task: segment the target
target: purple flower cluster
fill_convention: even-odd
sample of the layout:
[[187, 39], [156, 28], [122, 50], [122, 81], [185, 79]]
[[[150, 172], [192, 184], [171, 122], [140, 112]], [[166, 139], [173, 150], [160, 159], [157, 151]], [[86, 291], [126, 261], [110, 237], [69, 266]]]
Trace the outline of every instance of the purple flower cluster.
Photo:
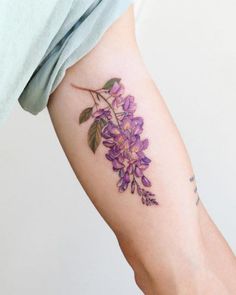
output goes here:
[[106, 82], [103, 88], [96, 90], [82, 87], [72, 84], [73, 87], [79, 90], [85, 91], [90, 93], [93, 103], [90, 107], [85, 108], [80, 114], [79, 119], [79, 125], [93, 118], [93, 121], [88, 130], [88, 144], [92, 152], [95, 153], [101, 142], [107, 148], [106, 157], [112, 164], [113, 170], [117, 172], [119, 176], [119, 180], [117, 184], [119, 192], [123, 192], [130, 188], [132, 194], [137, 193], [141, 198], [143, 204], [147, 206], [158, 205], [153, 193], [148, 189], [152, 185], [150, 180], [146, 176], [146, 171], [152, 161], [144, 154], [149, 145], [148, 139], [141, 139], [144, 123], [143, 118], [135, 115], [136, 107], [135, 98], [130, 95], [125, 95], [125, 89], [119, 78], [112, 78]]
[[93, 113], [93, 117], [96, 119], [103, 119], [108, 120], [108, 121], [112, 119], [111, 111], [109, 109], [105, 108], [102, 108], [98, 110]]
[[149, 143], [148, 139], [141, 140], [141, 136], [143, 129], [143, 119], [140, 117], [135, 117], [134, 113], [136, 109], [136, 104], [132, 95], [124, 96], [124, 86], [119, 82], [115, 82], [113, 86], [109, 89], [108, 93], [112, 99], [111, 105], [112, 105], [115, 117], [114, 119], [109, 109], [99, 109], [92, 115], [96, 118], [103, 118], [108, 122], [102, 131], [103, 142], [104, 146], [108, 148], [108, 152], [105, 154], [107, 159], [112, 162], [113, 170], [118, 172], [119, 178], [117, 185], [120, 192], [125, 192], [129, 186], [132, 194], [133, 193], [137, 192], [142, 199], [142, 203], [148, 206], [153, 205], [158, 205], [153, 193], [146, 189], [151, 186], [151, 182], [144, 174], [151, 161], [145, 154], [144, 152], [148, 147]]

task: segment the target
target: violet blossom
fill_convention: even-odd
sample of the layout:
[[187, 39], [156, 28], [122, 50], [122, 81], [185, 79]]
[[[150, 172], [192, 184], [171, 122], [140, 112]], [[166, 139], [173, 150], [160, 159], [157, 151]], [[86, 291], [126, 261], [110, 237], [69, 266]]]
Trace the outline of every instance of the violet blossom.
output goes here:
[[[94, 93], [98, 101], [94, 101], [96, 107], [103, 101], [106, 106], [105, 108], [100, 108], [93, 112], [92, 116], [98, 124], [94, 127], [100, 126], [100, 135], [103, 140], [101, 141], [107, 150], [105, 155], [106, 159], [110, 161], [112, 165], [112, 169], [118, 174], [119, 178], [117, 185], [119, 192], [125, 192], [129, 187], [132, 194], [137, 193], [141, 198], [142, 203], [148, 206], [154, 205], [158, 205], [155, 195], [146, 188], [153, 186], [146, 173], [151, 161], [145, 154], [146, 151], [149, 145], [149, 140], [141, 138], [144, 122], [142, 117], [134, 115], [137, 106], [136, 105], [134, 96], [130, 95], [125, 95], [125, 87], [120, 83], [120, 79], [114, 78], [105, 83], [106, 86], [98, 91], [92, 90], [87, 90]], [[89, 137], [94, 153], [100, 142], [100, 140], [96, 142], [98, 130], [93, 128], [90, 133], [91, 139]], [[87, 120], [87, 115], [84, 121]]]

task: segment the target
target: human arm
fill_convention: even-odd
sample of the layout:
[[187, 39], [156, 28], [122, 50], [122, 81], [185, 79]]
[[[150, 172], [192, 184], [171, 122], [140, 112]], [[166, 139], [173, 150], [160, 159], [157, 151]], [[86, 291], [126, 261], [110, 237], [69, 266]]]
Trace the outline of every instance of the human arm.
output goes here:
[[[55, 92], [51, 95], [48, 107], [58, 137], [75, 173], [94, 205], [115, 233], [126, 258], [134, 270], [137, 283], [145, 294], [223, 294], [227, 294], [226, 288], [232, 295], [235, 288], [234, 284], [235, 270], [235, 258], [222, 237], [210, 221], [201, 202], [197, 202], [198, 198], [194, 191], [195, 185], [191, 179], [194, 173], [181, 137], [159, 92], [149, 75], [142, 61], [135, 39], [133, 14], [131, 7], [128, 12], [117, 21], [106, 33], [99, 44], [84, 58], [68, 70], [65, 77]], [[104, 156], [110, 149], [101, 143], [97, 147], [96, 151], [92, 150], [88, 140], [88, 131], [95, 118], [91, 116], [86, 122], [79, 123], [79, 118], [82, 111], [87, 108], [94, 107], [93, 114], [96, 110], [96, 104], [105, 106], [106, 102], [96, 98], [96, 91], [104, 86], [105, 82], [114, 77], [119, 77], [125, 89], [122, 96], [133, 95], [136, 107], [134, 115], [143, 119], [141, 139], [148, 139], [149, 145], [143, 152], [151, 161], [143, 173], [151, 182], [151, 187], [146, 187], [142, 183], [141, 177], [136, 176], [137, 180], [142, 187], [155, 194], [154, 199], [159, 203], [151, 206], [143, 205], [136, 186], [134, 195], [131, 188], [132, 178], [124, 192], [120, 192], [117, 183], [120, 178], [117, 171], [112, 170], [113, 163]], [[223, 263], [227, 271], [227, 275], [220, 270]], [[110, 109], [113, 121], [117, 125], [113, 111]], [[211, 240], [209, 233], [215, 237]], [[221, 257], [214, 258], [222, 253]], [[107, 100], [112, 101], [113, 97]], [[102, 96], [107, 95], [102, 92]]]

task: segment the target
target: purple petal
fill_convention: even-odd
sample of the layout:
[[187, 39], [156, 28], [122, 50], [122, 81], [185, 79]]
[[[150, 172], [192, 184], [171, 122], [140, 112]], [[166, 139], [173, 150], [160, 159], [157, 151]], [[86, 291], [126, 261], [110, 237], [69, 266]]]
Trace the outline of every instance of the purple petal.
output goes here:
[[133, 170], [133, 165], [129, 165], [127, 169], [127, 172], [130, 174], [132, 174]]
[[119, 96], [123, 94], [124, 92], [124, 87], [123, 85], [118, 83], [119, 82], [115, 82], [112, 87], [110, 91], [110, 94], [113, 96]]
[[135, 174], [137, 177], [141, 177], [143, 174], [140, 168], [136, 166], [135, 169]]
[[97, 118], [97, 117], [101, 116], [104, 112], [104, 109], [100, 109], [98, 110], [93, 113], [93, 117]]
[[135, 135], [139, 135], [143, 132], [143, 128], [140, 126], [135, 126], [133, 129], [133, 134]]
[[148, 164], [151, 163], [151, 160], [147, 157], [145, 156], [141, 159], [141, 163], [142, 161], [144, 164]]
[[124, 177], [124, 181], [127, 183], [131, 182], [130, 181], [130, 177], [128, 173], [126, 172]]
[[143, 171], [147, 169], [149, 166], [148, 164], [140, 164], [138, 165], [139, 169], [141, 169]]
[[125, 117], [124, 118], [122, 121], [122, 126], [123, 130], [130, 130], [132, 126], [131, 121], [129, 118]]
[[109, 154], [105, 154], [105, 156], [109, 161], [113, 161], [113, 157], [112, 159], [111, 157]]
[[122, 181], [122, 183], [119, 187], [119, 191], [122, 192], [123, 192], [127, 189], [128, 185], [129, 184], [124, 181]]
[[124, 167], [124, 165], [115, 159], [114, 161], [113, 159], [113, 168], [114, 170], [118, 170]]
[[114, 126], [115, 127], [110, 128], [110, 130], [109, 130], [112, 135], [119, 135], [120, 133], [120, 131], [118, 127]]
[[150, 140], [146, 139], [142, 141], [142, 148], [143, 150], [147, 149], [149, 144], [149, 141]]
[[120, 154], [118, 158], [118, 161], [123, 164], [125, 159], [123, 155], [124, 154]]
[[124, 111], [133, 113], [136, 109], [136, 104], [134, 102], [134, 97], [129, 95], [129, 96], [126, 97], [124, 102], [123, 107]]
[[133, 124], [141, 126], [143, 125], [143, 118], [141, 117], [136, 117], [134, 118], [133, 119]]
[[106, 139], [112, 138], [111, 137], [111, 135], [109, 129], [109, 124], [103, 129], [102, 133], [102, 137]]
[[151, 184], [150, 180], [143, 175], [141, 179], [144, 186], [149, 187], [151, 186]]
[[133, 194], [135, 191], [135, 181], [133, 180], [131, 184], [131, 193]]
[[111, 94], [115, 94], [119, 91], [120, 87], [120, 84], [117, 82], [115, 82], [112, 87], [110, 91]]
[[124, 111], [128, 111], [130, 105], [130, 101], [129, 96], [125, 99], [123, 106]]
[[109, 148], [114, 146], [116, 144], [114, 142], [108, 141], [103, 141], [103, 145]]
[[133, 113], [134, 111], [135, 113], [136, 108], [136, 104], [134, 103], [130, 103], [129, 110], [129, 111]]
[[117, 105], [116, 104], [116, 98], [114, 98], [114, 100], [112, 102], [112, 106], [114, 109]]
[[115, 159], [118, 158], [119, 154], [120, 156], [120, 149], [115, 145], [110, 149], [109, 154], [111, 157], [111, 158]]
[[122, 177], [120, 178], [124, 177], [125, 173], [123, 168], [119, 170], [119, 177]]
[[140, 151], [141, 147], [141, 143], [139, 140], [135, 142], [136, 143], [132, 145], [130, 149], [132, 151], [130, 152], [138, 153]]

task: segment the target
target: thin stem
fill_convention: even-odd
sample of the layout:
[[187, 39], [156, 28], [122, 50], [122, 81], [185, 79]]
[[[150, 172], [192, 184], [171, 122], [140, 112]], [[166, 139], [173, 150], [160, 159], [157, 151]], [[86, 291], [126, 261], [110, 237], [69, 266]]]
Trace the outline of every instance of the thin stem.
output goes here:
[[71, 82], [71, 86], [77, 89], [86, 91], [90, 92], [97, 93], [96, 91], [88, 88], [80, 87], [72, 83]]
[[[120, 127], [120, 126], [118, 118], [116, 113], [110, 102], [100, 93], [98, 91], [102, 89], [96, 90], [95, 90], [87, 88], [81, 87], [73, 84], [73, 83], [70, 85], [75, 88], [81, 90], [90, 92], [90, 94], [94, 93], [104, 101], [105, 101], [108, 106], [109, 106], [112, 111], [117, 122], [119, 129]], [[93, 98], [94, 100], [94, 97]]]
[[97, 94], [105, 101], [112, 111], [114, 115], [117, 122], [119, 129], [120, 127], [120, 126], [119, 122], [118, 117], [114, 109], [110, 103], [108, 100], [107, 102], [107, 100], [104, 96], [99, 93]]
[[120, 115], [126, 114], [126, 112], [118, 112], [115, 114]]
[[98, 108], [98, 104], [95, 99], [93, 94], [90, 90], [90, 93], [94, 102], [94, 104], [96, 108], [97, 110]]

